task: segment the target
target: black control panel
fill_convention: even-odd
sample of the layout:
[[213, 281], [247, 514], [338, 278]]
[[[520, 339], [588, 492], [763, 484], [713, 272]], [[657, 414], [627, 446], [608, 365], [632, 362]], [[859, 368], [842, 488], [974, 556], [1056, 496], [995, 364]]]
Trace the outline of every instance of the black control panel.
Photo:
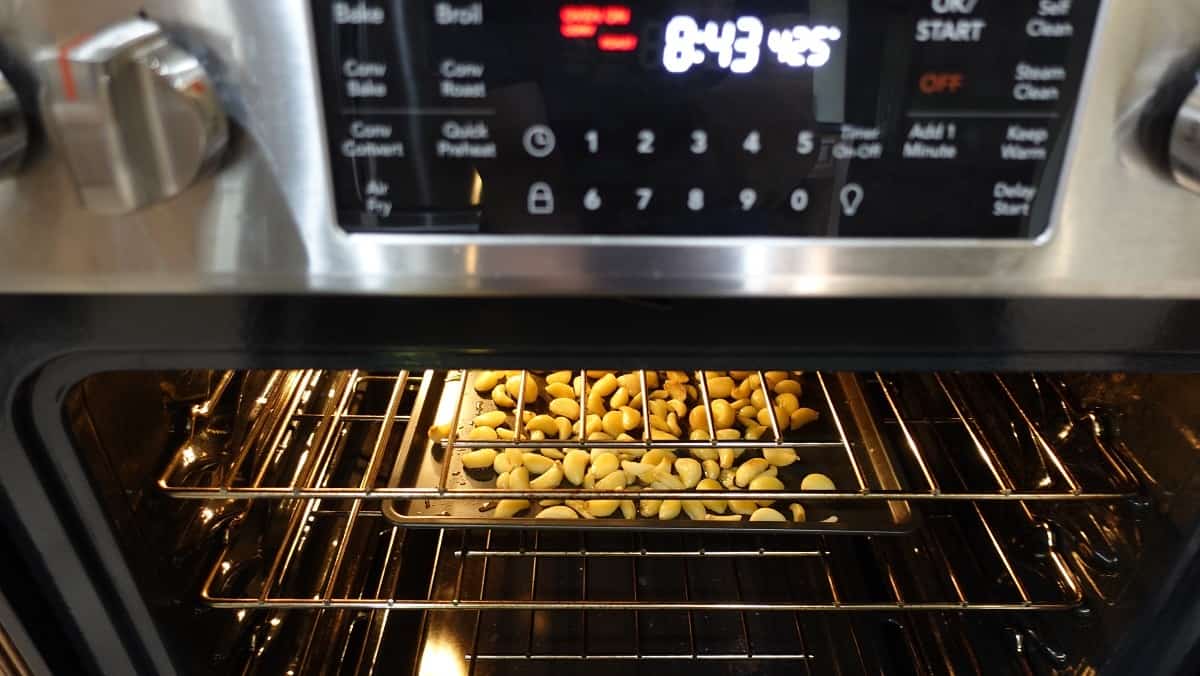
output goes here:
[[559, 0], [312, 0], [338, 221], [346, 230], [394, 232], [461, 231], [507, 234], [790, 236], [897, 238], [1033, 238], [1044, 232], [1100, 0], [626, 0], [610, 4]]

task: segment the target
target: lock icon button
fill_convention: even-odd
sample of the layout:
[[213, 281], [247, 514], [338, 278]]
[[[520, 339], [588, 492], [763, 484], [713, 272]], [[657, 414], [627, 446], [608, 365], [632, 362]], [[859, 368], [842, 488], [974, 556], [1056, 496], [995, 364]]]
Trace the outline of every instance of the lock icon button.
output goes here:
[[555, 199], [552, 189], [549, 184], [542, 182], [537, 182], [530, 186], [527, 199], [527, 210], [530, 215], [549, 215], [554, 213], [555, 209]]

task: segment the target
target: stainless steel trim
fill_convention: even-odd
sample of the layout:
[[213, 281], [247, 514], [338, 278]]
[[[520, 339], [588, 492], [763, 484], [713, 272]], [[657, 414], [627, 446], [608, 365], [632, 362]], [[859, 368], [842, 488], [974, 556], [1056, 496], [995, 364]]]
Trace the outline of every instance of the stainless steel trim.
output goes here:
[[[0, 186], [0, 292], [327, 292], [400, 295], [545, 295], [550, 294], [835, 297], [1001, 296], [1006, 297], [1086, 296], [1116, 298], [1187, 298], [1200, 296], [1200, 229], [1195, 228], [1198, 199], [1160, 176], [1133, 153], [1133, 119], [1175, 59], [1195, 47], [1200, 30], [1200, 0], [1109, 0], [1105, 1], [1048, 236], [1035, 243], [810, 241], [755, 238], [735, 241], [706, 238], [494, 237], [434, 235], [347, 235], [333, 225], [309, 6], [300, 0], [150, 0], [144, 8], [202, 54], [243, 134], [237, 153], [216, 177], [204, 180], [174, 200], [122, 218], [89, 215], [75, 203], [57, 157], [46, 155], [16, 181]], [[9, 38], [29, 54], [109, 22], [131, 16], [144, 4], [130, 0], [85, 4], [49, 0], [13, 14]]]

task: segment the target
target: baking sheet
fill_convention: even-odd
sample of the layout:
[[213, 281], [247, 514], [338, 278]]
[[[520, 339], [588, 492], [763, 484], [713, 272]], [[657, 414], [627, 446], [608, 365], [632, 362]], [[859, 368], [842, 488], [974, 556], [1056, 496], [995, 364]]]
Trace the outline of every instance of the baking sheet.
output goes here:
[[[455, 447], [449, 458], [445, 497], [384, 501], [383, 514], [405, 527], [460, 527], [562, 529], [586, 528], [659, 531], [710, 531], [881, 534], [909, 533], [915, 526], [915, 515], [909, 503], [895, 500], [811, 501], [796, 500], [806, 508], [807, 520], [801, 523], [760, 522], [692, 521], [683, 514], [672, 520], [612, 517], [595, 519], [559, 520], [535, 519], [540, 508], [537, 503], [519, 517], [502, 519], [492, 516], [496, 500], [455, 498], [454, 491], [495, 489], [495, 475], [490, 471], [469, 473], [462, 467], [461, 456], [473, 449]], [[877, 428], [861, 391], [858, 377], [852, 374], [824, 374], [824, 381], [829, 393], [828, 402], [815, 373], [803, 374], [801, 405], [820, 411], [820, 419], [798, 430], [784, 433], [785, 442], [831, 442], [829, 446], [796, 448], [800, 459], [791, 466], [779, 468], [778, 476], [787, 490], [799, 491], [802, 478], [813, 471], [828, 475], [840, 490], [859, 486], [835, 422], [839, 421], [870, 490], [895, 490], [904, 487], [897, 464]], [[418, 402], [416, 424], [401, 446], [388, 486], [438, 486], [443, 473], [444, 445], [428, 439], [426, 432], [434, 423], [452, 422], [464, 376], [467, 382], [458, 416], [458, 436], [465, 438], [476, 415], [496, 408], [489, 398], [480, 396], [471, 385], [478, 372], [450, 371], [428, 379]], [[790, 500], [777, 502], [773, 507], [786, 515]], [[739, 462], [760, 454], [755, 450], [748, 450]], [[539, 401], [526, 410], [538, 411], [546, 403]], [[496, 441], [496, 448], [503, 448], [504, 441]], [[823, 521], [836, 515], [836, 522]], [[684, 458], [687, 451], [675, 451]]]

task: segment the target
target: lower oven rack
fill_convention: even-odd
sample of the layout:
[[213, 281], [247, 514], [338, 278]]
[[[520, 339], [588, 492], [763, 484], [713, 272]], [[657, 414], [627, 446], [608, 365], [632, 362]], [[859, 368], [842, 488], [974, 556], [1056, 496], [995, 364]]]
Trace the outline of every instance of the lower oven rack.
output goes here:
[[[253, 499], [340, 498], [370, 500], [409, 500], [588, 499], [630, 496], [621, 493], [579, 489], [507, 490], [450, 485], [451, 468], [466, 451], [488, 445], [531, 449], [557, 445], [563, 448], [611, 447], [632, 450], [693, 447], [700, 443], [650, 440], [633, 443], [522, 440], [500, 441], [473, 441], [456, 437], [460, 411], [456, 410], [449, 439], [436, 443], [425, 440], [419, 421], [429, 419], [430, 391], [438, 387], [459, 387], [459, 401], [467, 387], [466, 373], [430, 371], [380, 374], [357, 371], [272, 371], [259, 391], [241, 395], [239, 410], [254, 417], [233, 448], [221, 447], [227, 436], [206, 433], [209, 419], [224, 400], [233, 398], [234, 371], [220, 377], [210, 398], [192, 409], [192, 437], [174, 453], [157, 484], [169, 496], [188, 499]], [[883, 480], [870, 473], [860, 441], [847, 433], [853, 421], [841, 417], [830, 399], [830, 374], [814, 374], [833, 419], [830, 438], [790, 441], [778, 433], [763, 442], [711, 441], [712, 448], [783, 447], [840, 449], [853, 473], [853, 485], [830, 491], [765, 491], [754, 495], [766, 499], [812, 502], [901, 501], [936, 502], [961, 501], [1027, 502], [1108, 501], [1136, 498], [1141, 491], [1136, 465], [1107, 445], [1098, 434], [1072, 432], [1069, 442], [1057, 437], [1062, 430], [1048, 428], [1017, 388], [1026, 378], [1045, 400], [1040, 405], [1067, 411], [1066, 429], [1089, 425], [1085, 415], [1074, 411], [1053, 380], [1040, 376], [978, 375], [968, 391], [954, 374], [924, 375], [923, 396], [931, 400], [913, 411], [904, 390], [916, 376], [890, 376], [878, 373], [861, 375], [862, 389], [874, 400], [877, 413], [859, 412], [892, 439], [899, 460], [909, 470], [907, 479]], [[402, 453], [422, 450], [453, 462], [438, 462], [439, 477], [430, 484], [403, 485], [391, 470]], [[989, 406], [1004, 406], [1012, 420], [987, 426], [988, 412], [966, 394], [981, 388], [989, 391]], [[695, 497], [692, 491], [644, 490], [637, 497], [647, 499]], [[1034, 464], [1045, 468], [1043, 476], [1018, 478], [1018, 467]], [[706, 497], [744, 497], [744, 493], [712, 491]], [[375, 407], [363, 402], [370, 391], [377, 391]], [[1104, 470], [1081, 475], [1079, 467]], [[708, 400], [703, 376], [696, 380]]]
[[[379, 511], [328, 504], [318, 499], [300, 501], [282, 533], [264, 534], [255, 528], [234, 537], [216, 562], [201, 591], [202, 600], [211, 607], [231, 609], [325, 609], [459, 611], [667, 611], [706, 612], [1042, 611], [1071, 609], [1083, 602], [1082, 586], [1055, 545], [1053, 531], [1004, 506], [968, 504], [927, 516], [922, 528], [908, 536], [860, 538], [756, 534], [628, 533], [592, 531], [411, 530], [393, 524]], [[646, 578], [662, 577], [659, 563], [675, 573], [674, 583]]]

